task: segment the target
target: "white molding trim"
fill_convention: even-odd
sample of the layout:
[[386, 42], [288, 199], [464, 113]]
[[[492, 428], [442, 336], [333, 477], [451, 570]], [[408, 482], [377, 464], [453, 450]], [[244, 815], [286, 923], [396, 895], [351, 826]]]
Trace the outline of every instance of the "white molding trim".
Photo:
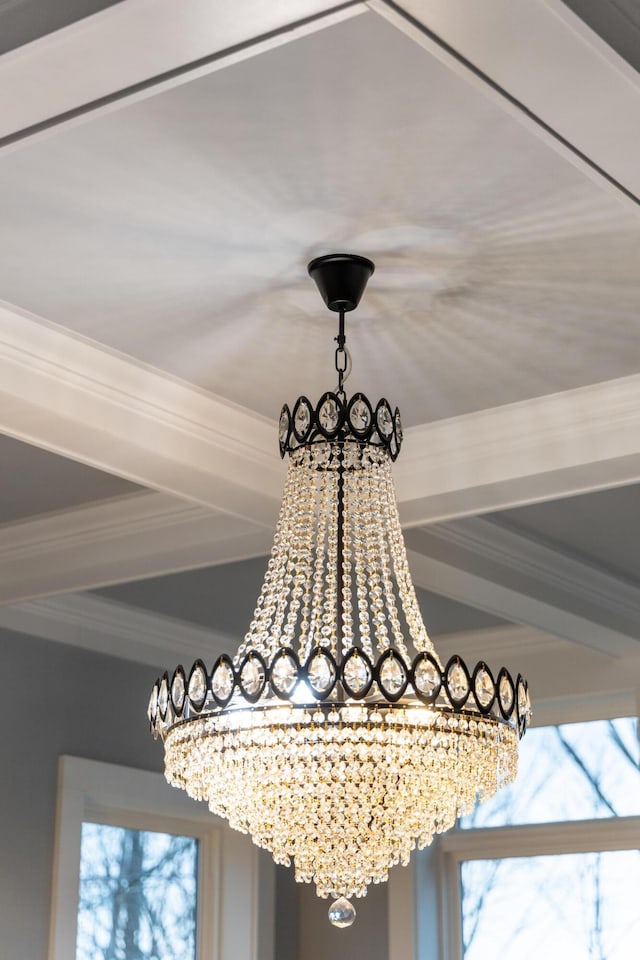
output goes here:
[[173, 494], [272, 528], [281, 494], [283, 473], [272, 423], [265, 418], [71, 332], [6, 304], [0, 304], [0, 431], [17, 438], [160, 491]]
[[467, 519], [407, 532], [407, 543], [411, 550], [410, 561], [418, 584], [456, 599], [467, 601], [505, 619], [523, 623], [588, 646], [612, 656], [640, 653], [640, 588], [587, 563], [489, 520], [478, 518]]
[[[13, 92], [0, 103], [0, 139], [71, 113], [69, 117], [55, 124], [53, 131], [115, 109], [218, 70], [367, 11], [363, 2], [339, 9], [342, 5], [321, 0], [272, 0], [268, 5], [259, 0], [184, 0], [177, 5], [171, 0], [127, 0], [7, 53], [0, 58], [0, 87]], [[13, 149], [52, 132], [35, 128], [16, 144], [8, 144], [2, 149]], [[99, 101], [87, 112], [75, 117], [73, 112]], [[103, 98], [115, 97], [112, 102], [100, 103]]]
[[265, 943], [259, 951], [260, 940], [258, 900], [274, 885], [273, 871], [259, 870], [259, 853], [248, 837], [240, 835], [212, 816], [206, 805], [195, 803], [180, 791], [170, 789], [161, 774], [63, 755], [59, 758], [52, 894], [52, 912], [48, 960], [66, 960], [75, 955], [82, 821], [88, 819], [140, 829], [173, 830], [198, 837], [201, 847], [199, 884], [201, 898], [208, 905], [198, 912], [198, 960], [236, 960], [240, 956], [252, 960], [273, 960], [273, 947]]
[[496, 521], [476, 517], [429, 527], [428, 534], [438, 540], [466, 550], [482, 559], [508, 566], [513, 571], [536, 580], [549, 587], [558, 587], [574, 595], [582, 603], [595, 603], [608, 612], [620, 617], [628, 616], [635, 624], [640, 624], [640, 588], [611, 575], [591, 564], [580, 560], [513, 530]]
[[188, 668], [195, 659], [201, 658], [210, 666], [221, 652], [234, 653], [242, 637], [231, 637], [213, 628], [209, 629], [181, 620], [89, 594], [78, 594], [40, 599], [19, 604], [0, 607], [0, 627], [31, 636], [37, 636], [89, 650], [151, 665], [155, 668], [174, 668], [180, 661]]
[[[422, 31], [410, 18], [427, 28], [491, 80], [636, 197], [640, 196], [640, 175], [637, 160], [640, 150], [640, 83], [637, 73], [586, 26], [576, 27], [575, 19], [560, 13], [558, 0], [486, 0], [480, 5], [461, 0], [402, 0], [396, 7], [383, 0], [368, 0], [368, 6], [481, 91], [548, 145], [602, 187], [610, 191], [631, 209], [638, 209], [637, 204], [582, 157], [571, 150], [446, 49]], [[544, 70], [539, 69], [544, 50]]]
[[162, 494], [145, 492], [87, 505], [4, 526], [0, 542], [0, 604], [15, 603], [36, 597], [91, 589], [101, 586], [266, 555], [271, 547], [273, 532], [244, 520]]
[[566, 591], [549, 589], [524, 577], [519, 578], [507, 567], [484, 566], [480, 557], [457, 551], [442, 558], [438, 556], [438, 540], [431, 539], [429, 531], [407, 531], [409, 567], [416, 585], [499, 616], [506, 620], [532, 627], [593, 649], [611, 658], [623, 657], [640, 653], [640, 640], [637, 623], [624, 626], [596, 604], [580, 605], [579, 600]]
[[407, 430], [402, 452], [394, 471], [403, 526], [414, 526], [505, 509], [533, 502], [561, 498], [640, 481], [640, 375], [632, 375], [413, 427]]
[[[249, 521], [272, 531], [282, 492], [284, 470], [276, 449], [276, 423], [109, 349], [5, 304], [0, 306], [0, 432], [143, 485]], [[640, 481], [640, 374], [409, 428], [395, 475], [403, 525], [414, 526]]]

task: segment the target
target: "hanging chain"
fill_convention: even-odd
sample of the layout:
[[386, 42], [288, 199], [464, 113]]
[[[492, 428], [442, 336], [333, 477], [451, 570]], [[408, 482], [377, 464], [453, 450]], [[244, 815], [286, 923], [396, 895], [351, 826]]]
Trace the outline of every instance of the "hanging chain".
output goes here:
[[335, 352], [335, 368], [338, 374], [338, 385], [336, 389], [337, 394], [344, 403], [347, 400], [344, 388], [344, 383], [349, 376], [351, 371], [351, 357], [349, 352], [345, 345], [346, 340], [344, 311], [342, 308], [339, 313], [339, 329], [338, 334], [334, 339], [338, 345]]

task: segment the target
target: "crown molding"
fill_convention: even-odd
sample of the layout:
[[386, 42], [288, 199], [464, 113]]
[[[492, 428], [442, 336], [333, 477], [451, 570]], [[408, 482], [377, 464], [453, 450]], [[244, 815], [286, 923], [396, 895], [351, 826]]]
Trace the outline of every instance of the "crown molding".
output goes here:
[[484, 519], [470, 518], [460, 521], [407, 532], [406, 538], [412, 575], [417, 585], [479, 608], [510, 621], [527, 625], [591, 648], [611, 657], [623, 657], [640, 653], [640, 588], [622, 581], [599, 569]]
[[61, 643], [150, 665], [157, 669], [173, 669], [180, 661], [188, 668], [197, 657], [209, 664], [222, 652], [233, 653], [241, 638], [231, 638], [213, 629], [205, 629], [184, 621], [157, 614], [96, 596], [78, 594], [59, 597], [44, 598], [10, 606], [0, 607], [0, 627], [27, 635], [41, 637]]
[[159, 493], [139, 493], [3, 526], [0, 542], [0, 603], [14, 603], [35, 597], [81, 590], [264, 555], [271, 548], [272, 532], [243, 520]]
[[501, 510], [543, 500], [561, 498], [640, 481], [640, 375], [632, 375], [413, 427], [406, 431], [402, 455], [397, 462], [394, 473], [403, 526], [408, 527]]
[[[272, 531], [281, 497], [284, 470], [276, 448], [276, 423], [10, 305], [0, 305], [0, 432], [164, 493], [189, 500]], [[640, 374], [409, 428], [394, 472], [403, 526], [415, 526], [640, 481]]]
[[606, 611], [621, 618], [626, 617], [640, 625], [640, 588], [608, 573], [594, 565], [577, 559], [537, 540], [517, 532], [497, 521], [475, 517], [430, 527], [427, 534], [445, 543], [460, 547], [483, 559], [504, 565], [551, 588], [557, 587], [574, 595], [582, 603], [596, 603]]
[[[496, 103], [593, 181], [617, 196], [619, 201], [636, 210], [640, 204], [640, 175], [636, 158], [640, 149], [640, 82], [636, 72], [558, 0], [486, 0], [481, 4], [470, 4], [464, 0], [400, 0], [368, 0], [368, 6]], [[544, 71], [540, 71], [540, 52], [544, 51]]]
[[0, 303], [0, 431], [9, 435], [165, 493], [172, 494], [271, 528], [274, 524], [282, 488], [283, 468], [278, 455], [276, 435], [271, 421], [140, 362], [9, 305]]
[[171, 0], [127, 0], [127, 4], [117, 4], [7, 53], [0, 58], [0, 87], [13, 91], [13, 96], [0, 102], [0, 149], [11, 149], [92, 117], [116, 109], [239, 62], [367, 11], [365, 4], [355, 0], [331, 4], [323, 0], [276, 0], [270, 3], [254, 0], [182, 0], [178, 6]]

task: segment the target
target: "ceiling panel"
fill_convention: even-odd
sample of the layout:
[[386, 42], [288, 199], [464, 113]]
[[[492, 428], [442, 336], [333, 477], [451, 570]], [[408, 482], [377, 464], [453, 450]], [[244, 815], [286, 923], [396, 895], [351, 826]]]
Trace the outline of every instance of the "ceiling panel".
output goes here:
[[301, 390], [316, 396], [332, 384], [332, 325], [304, 269], [310, 255], [344, 248], [373, 256], [378, 266], [360, 311], [348, 321], [354, 368], [350, 387], [390, 395], [410, 425], [636, 372], [640, 319], [640, 218], [562, 159], [497, 106], [377, 16], [367, 14], [5, 155], [0, 160], [0, 297], [271, 416]]
[[[94, 592], [100, 596], [164, 615], [188, 621], [235, 637], [240, 642], [250, 623], [266, 569], [267, 557], [209, 568], [205, 568], [101, 589]], [[428, 630], [434, 636], [502, 625], [504, 621], [476, 609], [425, 590], [416, 590]]]
[[495, 514], [491, 518], [529, 536], [539, 539], [624, 579], [640, 584], [640, 485], [631, 485], [564, 499], [531, 505]]
[[0, 524], [21, 520], [36, 515], [70, 508], [91, 502], [133, 493], [142, 489], [137, 485], [68, 459], [45, 451], [9, 437], [0, 435], [0, 459], [2, 478], [0, 485]]

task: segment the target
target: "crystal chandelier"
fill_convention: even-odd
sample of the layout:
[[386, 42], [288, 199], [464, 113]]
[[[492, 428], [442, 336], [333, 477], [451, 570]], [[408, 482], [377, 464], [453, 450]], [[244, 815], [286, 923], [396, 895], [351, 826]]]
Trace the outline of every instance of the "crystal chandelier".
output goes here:
[[518, 739], [525, 733], [531, 710], [527, 682], [502, 668], [494, 675], [482, 660], [472, 670], [456, 655], [443, 665], [426, 632], [408, 568], [391, 473], [402, 442], [401, 414], [382, 398], [375, 406], [360, 392], [348, 399], [343, 386], [351, 363], [345, 343], [345, 313], [356, 308], [375, 265], [363, 257], [334, 255], [314, 259], [308, 267], [328, 307], [340, 315], [335, 361], [339, 385], [313, 405], [304, 395], [282, 411], [279, 423], [280, 453], [290, 457], [284, 495], [265, 579], [250, 626], [235, 656], [220, 655], [210, 670], [198, 659], [187, 674], [181, 665], [155, 681], [148, 710], [152, 733], [165, 741], [165, 777], [272, 853], [277, 864], [294, 865], [296, 881], [315, 883], [318, 896], [333, 898], [328, 917], [336, 926], [350, 926], [356, 913], [348, 898], [365, 896], [369, 884], [387, 881], [390, 867], [408, 862], [413, 848], [422, 848], [516, 775]]

